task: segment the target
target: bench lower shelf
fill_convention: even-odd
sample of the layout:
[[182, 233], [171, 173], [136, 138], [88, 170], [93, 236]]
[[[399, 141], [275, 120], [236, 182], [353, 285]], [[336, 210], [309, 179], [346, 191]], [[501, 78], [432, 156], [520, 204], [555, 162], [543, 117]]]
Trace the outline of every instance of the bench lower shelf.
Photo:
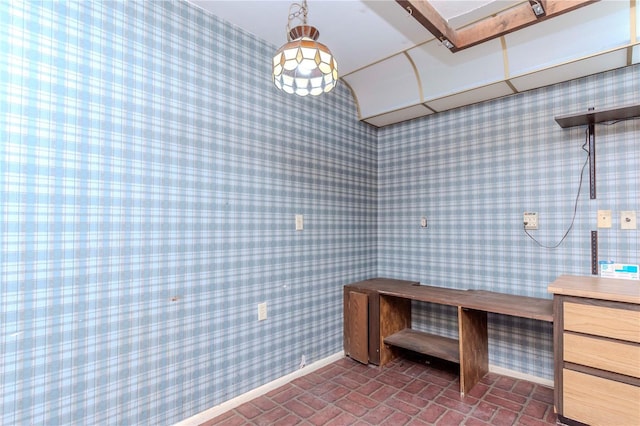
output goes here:
[[458, 340], [407, 328], [384, 338], [384, 344], [409, 350], [426, 355], [457, 363], [460, 364], [459, 345]]

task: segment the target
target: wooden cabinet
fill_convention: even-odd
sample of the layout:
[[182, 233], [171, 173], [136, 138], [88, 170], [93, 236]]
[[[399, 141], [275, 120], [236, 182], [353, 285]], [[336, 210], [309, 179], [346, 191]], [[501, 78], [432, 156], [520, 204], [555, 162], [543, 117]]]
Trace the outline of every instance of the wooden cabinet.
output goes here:
[[377, 365], [383, 365], [393, 358], [392, 349], [383, 344], [384, 337], [398, 330], [409, 326], [411, 315], [411, 304], [409, 300], [402, 300], [395, 303], [384, 300], [382, 302], [376, 286], [412, 285], [419, 283], [409, 281], [381, 278], [375, 278], [344, 286], [344, 347], [345, 355], [365, 364], [370, 363]]
[[633, 281], [584, 277], [562, 276], [548, 287], [554, 295], [555, 322], [554, 328], [555, 376], [555, 402], [556, 410], [561, 419], [567, 419], [593, 425], [629, 424], [640, 425], [640, 283]]

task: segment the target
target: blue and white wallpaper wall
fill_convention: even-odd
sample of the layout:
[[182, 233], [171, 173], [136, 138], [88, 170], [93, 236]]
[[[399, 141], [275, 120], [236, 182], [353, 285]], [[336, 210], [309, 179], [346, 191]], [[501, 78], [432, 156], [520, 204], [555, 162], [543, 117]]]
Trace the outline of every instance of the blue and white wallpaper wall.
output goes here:
[[[640, 101], [640, 66], [634, 66], [377, 130], [358, 122], [354, 101], [344, 84], [324, 97], [299, 99], [280, 94], [271, 86], [268, 59], [275, 48], [182, 1], [13, 2], [0, 1], [0, 212], [0, 424], [84, 424], [153, 425], [174, 423], [298, 369], [303, 354], [309, 363], [342, 350], [342, 285], [378, 275], [458, 288], [479, 288], [547, 298], [546, 285], [562, 273], [590, 275], [589, 231], [594, 229], [597, 209], [640, 211], [640, 121], [597, 126], [598, 198], [590, 201], [583, 185], [573, 229], [557, 249], [540, 249], [522, 230], [522, 212], [538, 211], [541, 229], [530, 232], [545, 245], [556, 244], [570, 224], [583, 160], [584, 128], [562, 129], [552, 119], [556, 115]], [[551, 329], [538, 322], [491, 316], [491, 364], [551, 379]], [[640, 250], [638, 231], [620, 231], [616, 220], [612, 229], [600, 231], [600, 258], [638, 263]], [[416, 326], [453, 334], [452, 317], [438, 307], [418, 305], [413, 313]], [[257, 303], [268, 302], [268, 320], [257, 322]], [[304, 214], [305, 231], [294, 231], [294, 214]], [[429, 229], [419, 228], [422, 215], [429, 219]]]
[[[376, 275], [377, 130], [359, 122], [349, 89], [341, 85], [326, 97], [300, 99], [278, 93], [270, 81], [270, 58], [275, 48], [182, 1], [0, 1], [0, 312], [0, 425], [170, 425], [298, 369], [303, 354], [310, 363], [342, 350], [342, 285]], [[257, 304], [267, 302], [268, 320], [257, 322]], [[305, 231], [295, 232], [294, 214], [304, 214]]]
[[[481, 289], [551, 299], [546, 287], [561, 274], [591, 275], [590, 230], [599, 230], [599, 259], [636, 264], [640, 262], [640, 231], [620, 230], [620, 210], [640, 210], [640, 120], [595, 125], [597, 199], [589, 200], [589, 168], [585, 169], [581, 189], [580, 175], [587, 156], [583, 148], [586, 126], [563, 129], [553, 120], [556, 116], [585, 112], [591, 107], [606, 109], [640, 102], [640, 65], [625, 68], [431, 116], [379, 130], [379, 176], [378, 271], [380, 275], [416, 280], [427, 284], [464, 289]], [[490, 364], [548, 379], [553, 379], [552, 324], [494, 315], [489, 317]], [[456, 313], [445, 307], [414, 304], [414, 327], [450, 335], [457, 334]], [[538, 212], [540, 229], [529, 232], [540, 244], [533, 241], [523, 230], [523, 212]], [[599, 209], [612, 211], [614, 219], [612, 229], [597, 229], [597, 213]], [[420, 219], [425, 215], [428, 220], [428, 229], [420, 228]], [[579, 187], [580, 192], [574, 223], [572, 219]]]

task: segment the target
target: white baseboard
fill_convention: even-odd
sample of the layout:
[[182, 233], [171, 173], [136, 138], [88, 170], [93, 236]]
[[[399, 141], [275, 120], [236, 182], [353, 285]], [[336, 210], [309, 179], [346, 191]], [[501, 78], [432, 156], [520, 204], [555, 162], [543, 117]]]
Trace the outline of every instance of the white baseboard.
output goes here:
[[554, 386], [554, 381], [552, 380], [542, 378], [528, 374], [516, 371], [493, 365], [489, 365], [489, 371], [496, 374], [510, 377], [514, 378], [529, 381], [538, 384], [553, 388]]
[[236, 397], [221, 404], [206, 410], [182, 421], [177, 423], [175, 426], [197, 426], [243, 404], [282, 386], [298, 378], [332, 363], [344, 357], [344, 352], [342, 351], [308, 365], [291, 373]]

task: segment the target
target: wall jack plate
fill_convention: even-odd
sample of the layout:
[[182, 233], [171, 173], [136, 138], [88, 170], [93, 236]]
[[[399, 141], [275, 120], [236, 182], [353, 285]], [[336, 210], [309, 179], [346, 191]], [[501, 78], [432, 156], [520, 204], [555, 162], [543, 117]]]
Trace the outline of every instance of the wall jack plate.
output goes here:
[[538, 216], [537, 212], [524, 212], [523, 217], [524, 229], [527, 230], [537, 230], [538, 228]]

